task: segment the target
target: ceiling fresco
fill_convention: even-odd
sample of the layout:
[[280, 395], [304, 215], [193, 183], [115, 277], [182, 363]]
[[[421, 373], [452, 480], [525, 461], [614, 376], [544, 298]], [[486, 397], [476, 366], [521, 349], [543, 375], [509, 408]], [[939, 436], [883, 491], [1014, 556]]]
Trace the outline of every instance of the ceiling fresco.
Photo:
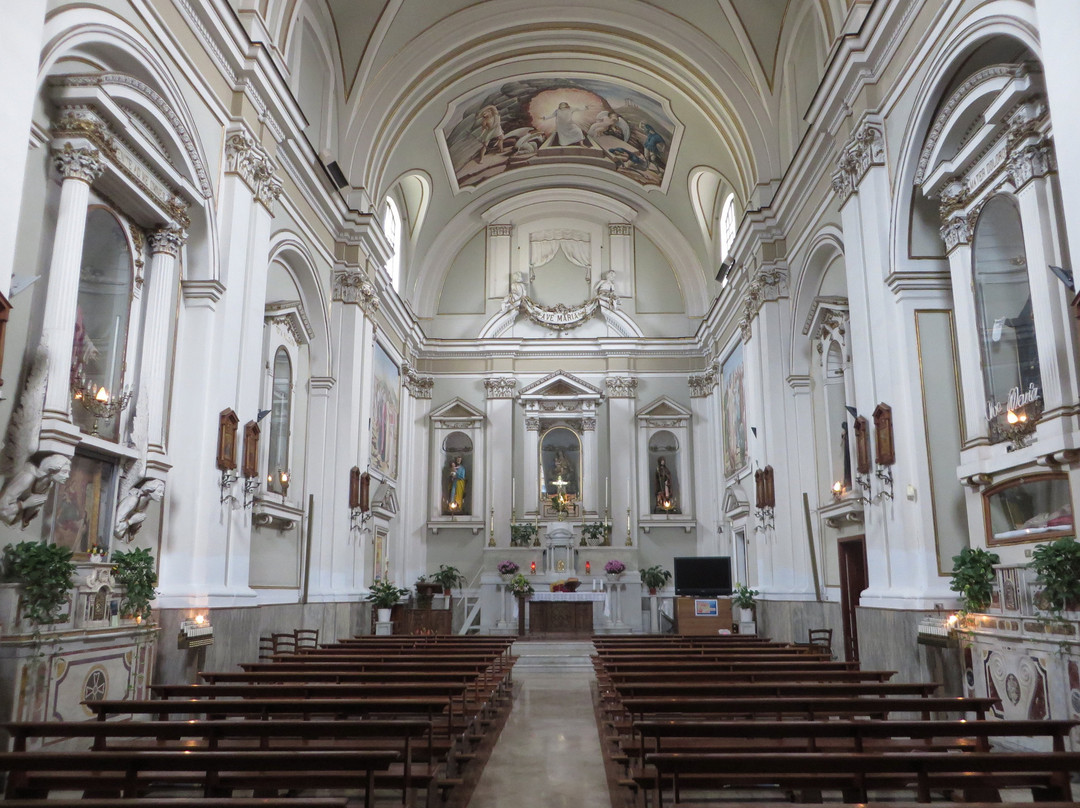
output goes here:
[[668, 101], [625, 83], [598, 78], [550, 77], [515, 78], [475, 90], [449, 104], [449, 111], [436, 133], [454, 190], [478, 186], [489, 179], [520, 168], [557, 165], [588, 166], [622, 175], [647, 189], [666, 190], [667, 171], [674, 160], [683, 127], [671, 113]]

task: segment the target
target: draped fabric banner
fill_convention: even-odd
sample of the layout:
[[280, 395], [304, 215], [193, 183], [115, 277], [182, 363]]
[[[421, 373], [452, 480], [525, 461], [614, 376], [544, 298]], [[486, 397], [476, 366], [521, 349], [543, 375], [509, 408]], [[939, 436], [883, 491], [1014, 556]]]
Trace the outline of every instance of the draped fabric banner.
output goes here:
[[600, 298], [593, 298], [580, 305], [572, 307], [561, 304], [551, 307], [542, 306], [536, 303], [526, 296], [521, 299], [520, 308], [529, 319], [536, 323], [555, 330], [565, 330], [577, 327], [600, 308]]
[[571, 263], [587, 269], [591, 267], [591, 244], [589, 234], [571, 230], [551, 230], [533, 234], [530, 241], [530, 268], [534, 269], [550, 262], [561, 248]]

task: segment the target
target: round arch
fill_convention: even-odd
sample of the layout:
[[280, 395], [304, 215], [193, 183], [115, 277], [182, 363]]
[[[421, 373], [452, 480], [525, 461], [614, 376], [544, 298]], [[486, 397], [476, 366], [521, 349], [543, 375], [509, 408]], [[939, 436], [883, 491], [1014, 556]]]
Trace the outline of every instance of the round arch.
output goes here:
[[303, 241], [294, 233], [288, 230], [281, 230], [271, 236], [268, 253], [268, 263], [276, 261], [285, 268], [301, 296], [301, 302], [315, 336], [309, 343], [311, 375], [327, 377], [331, 375], [333, 347], [331, 341], [330, 326], [324, 302], [329, 297], [321, 281], [312, 256]]

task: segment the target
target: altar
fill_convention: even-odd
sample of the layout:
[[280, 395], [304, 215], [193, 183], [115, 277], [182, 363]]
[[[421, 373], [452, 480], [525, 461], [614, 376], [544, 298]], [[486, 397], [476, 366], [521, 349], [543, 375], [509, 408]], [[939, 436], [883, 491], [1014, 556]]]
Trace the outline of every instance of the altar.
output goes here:
[[596, 603], [604, 603], [606, 596], [604, 592], [536, 592], [528, 599], [528, 634], [533, 635], [547, 635], [556, 634], [580, 637], [590, 637], [594, 632], [593, 610]]

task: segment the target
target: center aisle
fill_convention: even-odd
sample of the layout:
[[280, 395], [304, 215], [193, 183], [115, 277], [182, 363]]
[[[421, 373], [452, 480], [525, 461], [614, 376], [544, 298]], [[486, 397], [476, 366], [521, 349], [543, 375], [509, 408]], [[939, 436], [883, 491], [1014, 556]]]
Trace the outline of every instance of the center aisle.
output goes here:
[[592, 642], [516, 642], [511, 650], [518, 658], [513, 670], [515, 699], [511, 713], [468, 804], [468, 808], [576, 808], [583, 805], [602, 806], [611, 804], [592, 701], [591, 686], [595, 678], [589, 657], [593, 650]]

